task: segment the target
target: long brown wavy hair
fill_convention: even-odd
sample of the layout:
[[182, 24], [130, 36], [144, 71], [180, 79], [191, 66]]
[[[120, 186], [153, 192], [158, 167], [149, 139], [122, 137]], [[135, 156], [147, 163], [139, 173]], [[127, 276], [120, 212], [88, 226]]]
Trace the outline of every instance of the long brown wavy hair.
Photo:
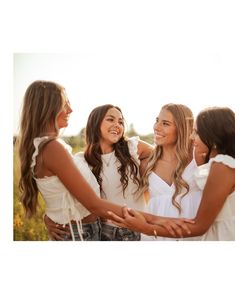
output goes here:
[[[181, 208], [180, 204], [176, 200], [177, 195], [181, 194], [184, 187], [186, 190], [186, 192], [182, 194], [181, 198], [185, 196], [189, 191], [189, 186], [187, 182], [182, 178], [182, 174], [186, 167], [192, 159], [192, 140], [190, 140], [190, 136], [192, 132], [193, 128], [193, 115], [191, 110], [187, 106], [180, 104], [175, 104], [171, 103], [163, 106], [160, 110], [166, 110], [170, 112], [173, 116], [176, 127], [177, 133], [176, 151], [176, 155], [178, 163], [174, 172], [173, 177], [173, 182], [175, 187], [175, 191], [172, 197], [172, 203], [178, 210], [181, 214]], [[148, 189], [149, 183], [148, 179], [150, 174], [154, 168], [158, 160], [162, 158], [163, 150], [163, 146], [156, 146], [150, 155], [148, 163], [141, 180], [141, 188], [139, 193], [145, 193]]]
[[20, 132], [18, 142], [21, 175], [19, 185], [21, 193], [21, 201], [25, 209], [26, 215], [29, 219], [36, 213], [38, 200], [38, 190], [35, 179], [34, 179], [31, 168], [32, 156], [35, 150], [33, 143], [34, 138], [38, 137], [47, 136], [49, 137], [47, 141], [40, 145], [40, 148], [56, 137], [56, 135], [49, 134], [47, 130], [49, 125], [53, 125], [58, 136], [59, 132], [56, 121], [58, 115], [62, 108], [64, 99], [62, 94], [65, 88], [53, 82], [39, 80], [32, 83], [27, 89], [25, 93], [21, 117], [20, 128]]
[[[106, 104], [100, 106], [93, 109], [88, 118], [86, 129], [86, 142], [87, 146], [84, 153], [85, 158], [88, 163], [91, 167], [91, 169], [97, 180], [99, 184], [101, 193], [103, 191], [102, 186], [102, 179], [100, 175], [102, 170], [102, 158], [101, 160], [102, 151], [100, 146], [101, 134], [101, 124], [108, 110], [112, 108], [116, 108], [122, 115], [122, 112], [120, 108], [116, 106], [110, 104]], [[120, 180], [122, 185], [124, 196], [125, 189], [127, 188], [129, 179], [132, 179], [137, 186], [137, 192], [140, 185], [140, 181], [138, 176], [139, 172], [139, 168], [137, 164], [130, 154], [126, 137], [123, 134], [119, 141], [113, 145], [114, 152], [121, 165], [118, 169], [118, 173], [122, 176]]]
[[235, 113], [230, 108], [226, 107], [211, 107], [205, 109], [199, 113], [196, 119], [197, 128], [197, 132], [199, 136], [202, 141], [209, 149], [204, 162], [209, 162], [210, 154], [213, 148], [215, 148], [219, 154], [226, 154], [231, 156], [235, 158]]

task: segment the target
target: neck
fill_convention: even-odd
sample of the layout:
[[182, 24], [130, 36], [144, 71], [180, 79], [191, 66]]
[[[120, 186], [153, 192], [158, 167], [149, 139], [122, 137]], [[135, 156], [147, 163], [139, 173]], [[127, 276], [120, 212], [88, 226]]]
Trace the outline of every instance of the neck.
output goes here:
[[101, 142], [100, 146], [102, 153], [102, 154], [106, 154], [110, 153], [114, 150], [113, 145], [103, 144]]
[[171, 147], [173, 146], [167, 146], [169, 147], [165, 147], [164, 146], [162, 155], [161, 159], [165, 161], [170, 162], [177, 160], [177, 158], [175, 154], [176, 153], [175, 148], [175, 146]]

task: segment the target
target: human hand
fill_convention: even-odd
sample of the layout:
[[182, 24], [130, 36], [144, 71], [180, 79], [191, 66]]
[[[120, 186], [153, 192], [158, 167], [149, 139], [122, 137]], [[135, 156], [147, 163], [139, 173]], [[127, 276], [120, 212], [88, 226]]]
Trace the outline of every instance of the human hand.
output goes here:
[[128, 206], [123, 206], [125, 207], [122, 207], [123, 217], [120, 217], [114, 213], [108, 210], [108, 214], [112, 217], [112, 223], [113, 223], [118, 226], [127, 228], [134, 231], [141, 232], [148, 235], [151, 234], [149, 231], [151, 226], [151, 232], [153, 231], [152, 229], [152, 225], [149, 225], [142, 214], [134, 210], [127, 207]]
[[166, 229], [173, 237], [178, 237], [183, 238], [183, 232], [184, 232], [188, 235], [192, 234], [187, 224], [188, 223], [194, 224], [195, 222], [194, 220], [185, 218], [173, 218], [156, 216], [156, 221], [154, 221], [154, 225], [155, 224]]
[[64, 226], [60, 224], [56, 223], [50, 219], [47, 215], [44, 215], [44, 222], [48, 231], [48, 233], [50, 237], [51, 240], [56, 241], [63, 241], [65, 236], [71, 236], [70, 230], [69, 230], [68, 226]]

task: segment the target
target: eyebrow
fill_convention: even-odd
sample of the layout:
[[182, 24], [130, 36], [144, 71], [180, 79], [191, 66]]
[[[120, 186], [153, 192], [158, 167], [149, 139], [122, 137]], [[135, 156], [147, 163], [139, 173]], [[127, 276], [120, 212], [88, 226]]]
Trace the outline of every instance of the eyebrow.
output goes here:
[[[107, 116], [106, 114], [106, 117], [110, 117], [115, 119], [116, 117], [112, 115], [108, 114]], [[118, 118], [118, 120], [125, 120], [122, 118]]]
[[[162, 122], [166, 122], [172, 124], [174, 124], [174, 122], [168, 120], [164, 120], [163, 118]], [[159, 121], [159, 117], [156, 117], [156, 121]]]

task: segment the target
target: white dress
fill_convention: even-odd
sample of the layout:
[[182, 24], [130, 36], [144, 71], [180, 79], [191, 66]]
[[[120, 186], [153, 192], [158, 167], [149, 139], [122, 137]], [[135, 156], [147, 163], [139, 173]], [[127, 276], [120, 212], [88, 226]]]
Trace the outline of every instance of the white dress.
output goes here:
[[[102, 185], [103, 191], [101, 197], [111, 202], [122, 206], [126, 205], [131, 208], [142, 211], [146, 211], [146, 204], [145, 200], [143, 196], [137, 198], [136, 195], [137, 186], [129, 176], [128, 186], [123, 194], [122, 186], [120, 180], [121, 176], [118, 172], [118, 168], [120, 164], [113, 151], [112, 153], [102, 155], [103, 169], [101, 173], [102, 181]], [[129, 151], [132, 157], [139, 166], [139, 162], [140, 164], [139, 157], [137, 151], [138, 147], [139, 137], [136, 136], [128, 139], [128, 145]]]
[[[201, 238], [201, 240], [212, 241], [217, 241], [221, 240], [222, 241], [231, 240], [235, 241], [235, 191], [228, 196], [221, 210], [217, 216], [214, 222], [209, 229]], [[201, 190], [203, 190], [207, 180], [211, 165], [214, 162], [219, 162], [230, 167], [231, 168], [235, 169], [235, 159], [231, 156], [219, 154], [213, 158], [206, 164], [199, 166], [195, 174], [196, 181]]]
[[[72, 236], [73, 241], [74, 237], [73, 231], [71, 225], [71, 220], [75, 220], [77, 223], [79, 233], [82, 241], [81, 230], [82, 232], [81, 220], [91, 213], [76, 199], [70, 193], [60, 180], [56, 175], [53, 176], [46, 176], [43, 178], [34, 178], [37, 184], [39, 190], [46, 203], [46, 207], [45, 212], [54, 222], [65, 225], [65, 224], [69, 223]], [[99, 187], [95, 177], [90, 170], [82, 154], [77, 154], [74, 159], [76, 165], [86, 180], [98, 196], [99, 194]], [[42, 142], [47, 140], [48, 138], [46, 135], [45, 137], [35, 138], [34, 141], [35, 151], [32, 157], [32, 162], [31, 166], [32, 172], [36, 163], [36, 158], [39, 152], [39, 146]], [[72, 148], [63, 141], [59, 139], [58, 140], [72, 156]]]
[[[174, 184], [170, 185], [160, 178], [156, 173], [152, 172], [149, 176], [149, 194], [150, 198], [148, 206], [148, 212], [155, 215], [167, 217], [182, 218], [195, 218], [201, 199], [202, 193], [196, 184], [194, 173], [197, 168], [194, 158], [185, 169], [182, 175], [183, 179], [189, 184], [189, 192], [182, 198], [179, 197], [183, 194], [183, 192], [176, 197], [176, 201], [181, 205], [182, 212], [180, 214], [178, 209], [172, 204], [172, 197], [174, 193], [175, 189]], [[160, 241], [164, 240], [171, 241], [178, 240], [180, 239], [161, 237], [155, 238], [150, 236], [142, 235], [142, 240], [156, 240]], [[189, 238], [184, 238], [179, 240], [199, 240], [199, 237], [191, 237]]]

